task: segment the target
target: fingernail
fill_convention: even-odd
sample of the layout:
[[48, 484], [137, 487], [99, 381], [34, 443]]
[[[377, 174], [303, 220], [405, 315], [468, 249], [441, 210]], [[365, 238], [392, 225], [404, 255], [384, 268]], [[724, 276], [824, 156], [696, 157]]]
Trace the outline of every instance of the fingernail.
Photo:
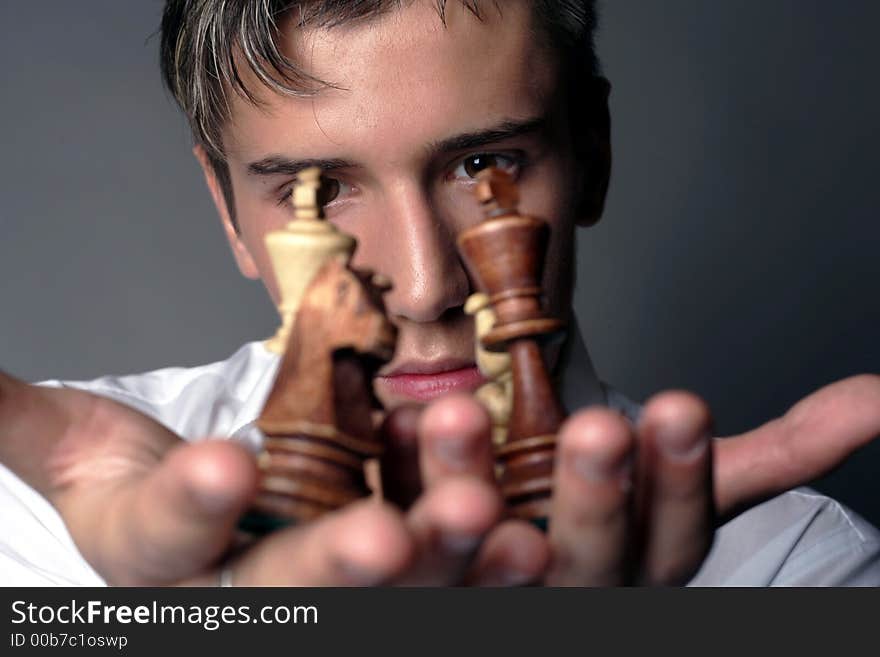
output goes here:
[[228, 512], [238, 504], [239, 500], [238, 496], [227, 491], [206, 490], [195, 485], [192, 490], [192, 495], [202, 512], [212, 516], [218, 516], [223, 515]]
[[628, 490], [632, 484], [632, 476], [633, 460], [631, 455], [627, 454], [622, 458], [602, 459], [594, 455], [580, 454], [571, 459], [571, 469], [581, 478], [591, 483], [606, 483], [617, 478], [623, 490]]
[[457, 469], [461, 469], [467, 466], [473, 457], [473, 442], [459, 437], [448, 437], [435, 440], [433, 446], [433, 451], [443, 462], [452, 467]]
[[374, 586], [380, 584], [384, 579], [384, 575], [378, 573], [371, 569], [343, 560], [339, 560], [338, 569], [343, 575], [344, 579], [354, 586]]
[[448, 552], [459, 554], [464, 554], [472, 552], [477, 549], [483, 537], [478, 536], [459, 534], [443, 534], [441, 538], [441, 542], [444, 549]]
[[532, 576], [524, 572], [511, 570], [509, 571], [505, 571], [501, 573], [499, 578], [501, 586], [521, 586], [531, 582]]
[[657, 444], [667, 458], [673, 461], [683, 463], [693, 462], [703, 455], [709, 442], [705, 436], [688, 431], [686, 427], [663, 427], [657, 429], [655, 435]]

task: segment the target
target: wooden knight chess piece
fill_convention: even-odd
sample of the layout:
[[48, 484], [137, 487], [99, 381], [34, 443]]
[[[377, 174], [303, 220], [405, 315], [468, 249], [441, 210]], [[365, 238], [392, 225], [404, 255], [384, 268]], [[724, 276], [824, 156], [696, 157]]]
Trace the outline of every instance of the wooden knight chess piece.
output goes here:
[[320, 218], [319, 187], [320, 171], [313, 169], [302, 172], [294, 196], [297, 218], [284, 229], [266, 236], [281, 293], [282, 330], [272, 341], [285, 340], [284, 353], [276, 379], [256, 425], [265, 437], [258, 461], [261, 477], [257, 499], [240, 526], [244, 529], [258, 534], [292, 522], [305, 522], [370, 494], [364, 474], [365, 460], [379, 456], [382, 448], [372, 417], [379, 405], [372, 392], [372, 380], [378, 368], [393, 357], [397, 330], [387, 317], [382, 296], [391, 288], [385, 277], [350, 267], [349, 262], [357, 242]]
[[492, 168], [480, 172], [476, 192], [485, 214], [484, 221], [458, 235], [458, 247], [479, 290], [487, 295], [497, 317], [494, 327], [482, 336], [483, 348], [493, 352], [507, 351], [511, 359], [513, 396], [505, 443], [495, 450], [501, 469], [499, 484], [512, 515], [542, 523], [549, 517], [557, 432], [564, 419], [565, 414], [551, 383], [542, 354], [542, 345], [561, 339], [564, 326], [560, 320], [548, 317], [541, 308], [541, 278], [549, 230], [547, 223], [539, 219], [518, 214], [518, 192], [511, 178], [505, 172]]

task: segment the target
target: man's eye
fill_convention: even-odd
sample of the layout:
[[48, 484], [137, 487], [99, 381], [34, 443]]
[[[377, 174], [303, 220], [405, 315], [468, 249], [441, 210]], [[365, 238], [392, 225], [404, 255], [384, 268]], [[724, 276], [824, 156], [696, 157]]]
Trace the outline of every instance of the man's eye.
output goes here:
[[[351, 194], [352, 190], [351, 186], [334, 178], [322, 177], [322, 182], [319, 199], [319, 203], [323, 206], [326, 207], [343, 197]], [[293, 190], [292, 185], [285, 188], [281, 193], [279, 200], [279, 205], [283, 205], [290, 202]]]
[[341, 183], [337, 179], [322, 177], [321, 182], [321, 186], [319, 196], [319, 203], [323, 206], [325, 206], [337, 199], [341, 190]]
[[509, 155], [503, 155], [495, 153], [482, 153], [468, 156], [462, 160], [460, 164], [455, 168], [451, 175], [452, 179], [474, 179], [480, 171], [493, 167], [506, 171], [514, 178], [518, 176], [520, 168], [520, 164], [517, 158]]

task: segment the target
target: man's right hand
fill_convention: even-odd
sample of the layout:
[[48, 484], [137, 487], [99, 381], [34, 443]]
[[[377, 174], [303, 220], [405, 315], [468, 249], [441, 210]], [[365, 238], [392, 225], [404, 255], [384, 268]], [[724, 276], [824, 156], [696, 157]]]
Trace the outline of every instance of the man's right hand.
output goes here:
[[[403, 477], [405, 468], [418, 467], [425, 489], [404, 512], [375, 499], [360, 502], [309, 524], [275, 532], [224, 562], [235, 540], [237, 522], [256, 494], [257, 472], [252, 454], [230, 441], [210, 440], [189, 444], [155, 421], [124, 405], [82, 391], [31, 386], [0, 373], [0, 460], [55, 505], [83, 556], [110, 585], [215, 585], [222, 567], [228, 568], [234, 585], [295, 585], [332, 586], [385, 584], [518, 584], [536, 580], [547, 567], [549, 555], [545, 545], [527, 526], [501, 521], [502, 507], [497, 492], [486, 480], [492, 466], [488, 443], [481, 440], [484, 418], [473, 417], [473, 432], [457, 413], [454, 439], [444, 435], [443, 404], [438, 404], [428, 422], [403, 412], [396, 417], [396, 423], [421, 422], [420, 442], [442, 444], [443, 450], [418, 449], [418, 463], [407, 462], [408, 445], [400, 445], [385, 470]], [[455, 467], [456, 459], [467, 464], [464, 469]], [[469, 448], [486, 452], [465, 454]], [[400, 435], [411, 433], [402, 425]]]

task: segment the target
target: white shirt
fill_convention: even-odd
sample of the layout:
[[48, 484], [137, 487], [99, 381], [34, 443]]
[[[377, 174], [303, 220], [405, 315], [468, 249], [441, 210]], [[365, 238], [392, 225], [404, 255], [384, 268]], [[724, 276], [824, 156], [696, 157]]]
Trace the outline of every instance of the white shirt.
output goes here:
[[[825, 585], [880, 585], [880, 532], [836, 501], [806, 489], [797, 489], [748, 510], [719, 529], [711, 553], [690, 585], [709, 586]], [[259, 342], [248, 343], [226, 360], [195, 368], [169, 368], [132, 376], [100, 378], [89, 382], [46, 382], [46, 385], [73, 387], [115, 399], [154, 418], [187, 440], [224, 436], [254, 445], [259, 438], [252, 429], [273, 383], [279, 360]], [[13, 586], [74, 585], [99, 586], [105, 582], [80, 555], [58, 514], [46, 500], [0, 464], [0, 585]], [[566, 347], [560, 387], [563, 404], [571, 410], [594, 404], [609, 405], [634, 420], [640, 408], [598, 380], [579, 334]]]

